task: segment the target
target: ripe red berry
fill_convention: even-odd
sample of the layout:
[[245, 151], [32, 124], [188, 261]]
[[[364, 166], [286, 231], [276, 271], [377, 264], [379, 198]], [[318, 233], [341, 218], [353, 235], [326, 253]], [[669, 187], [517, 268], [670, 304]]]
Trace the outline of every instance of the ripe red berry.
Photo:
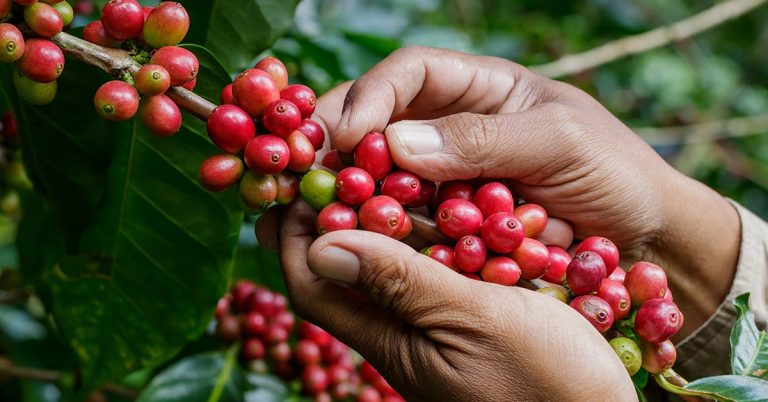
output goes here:
[[282, 138], [272, 135], [262, 135], [252, 138], [245, 147], [244, 155], [245, 163], [250, 169], [256, 173], [270, 175], [278, 173], [282, 171], [287, 167], [291, 157], [289, 148], [286, 142]]
[[341, 170], [336, 177], [335, 188], [336, 195], [341, 201], [354, 206], [359, 205], [371, 198], [375, 190], [375, 182], [369, 173], [362, 169], [355, 167], [349, 167]]
[[250, 305], [250, 302], [256, 289], [256, 285], [252, 282], [247, 280], [239, 280], [232, 288], [233, 305], [236, 310], [240, 312], [246, 311]]
[[504, 184], [497, 182], [492, 182], [479, 187], [473, 196], [473, 201], [482, 212], [484, 217], [486, 218], [498, 212], [502, 212], [509, 213], [513, 212], [514, 206], [514, 201], [512, 193]]
[[233, 92], [233, 84], [227, 84], [222, 90], [220, 96], [220, 103], [221, 105], [228, 104], [235, 104], [235, 102]]
[[248, 69], [238, 75], [233, 84], [233, 93], [235, 102], [247, 112], [252, 117], [257, 118], [261, 118], [268, 105], [279, 99], [279, 90], [276, 84], [269, 74], [259, 69]]
[[667, 286], [667, 278], [665, 273], [662, 268], [655, 264], [641, 261], [634, 264], [630, 267], [625, 276], [624, 285], [629, 292], [634, 306], [638, 306], [649, 300], [656, 298], [663, 298], [666, 292]]
[[618, 249], [613, 242], [608, 239], [603, 237], [593, 236], [585, 239], [580, 243], [576, 250], [576, 254], [583, 251], [592, 251], [598, 254], [603, 260], [606, 266], [607, 272], [611, 273], [617, 267], [619, 260], [619, 253]]
[[91, 43], [110, 48], [120, 48], [122, 42], [110, 37], [109, 37], [104, 28], [102, 21], [98, 20], [86, 25], [83, 30], [83, 39]]
[[635, 330], [638, 336], [647, 342], [656, 343], [662, 342], [672, 337], [679, 331], [683, 324], [684, 320], [683, 315], [674, 302], [664, 299], [659, 298], [649, 300], [643, 303], [638, 310], [635, 319]]
[[25, 42], [22, 34], [16, 26], [8, 23], [0, 23], [0, 62], [7, 63], [11, 63], [16, 61], [24, 55], [25, 46]]
[[298, 109], [303, 118], [307, 118], [311, 116], [315, 109], [316, 105], [316, 100], [315, 93], [309, 88], [300, 84], [289, 85], [280, 91], [280, 98], [292, 102]]
[[254, 68], [264, 71], [273, 79], [279, 90], [284, 89], [288, 84], [288, 73], [285, 66], [279, 59], [270, 56], [259, 61]]
[[150, 96], [157, 95], [165, 93], [170, 86], [171, 81], [169, 73], [162, 66], [149, 64], [142, 67], [134, 76], [135, 86], [141, 95]]
[[372, 198], [364, 202], [359, 210], [358, 216], [361, 227], [365, 230], [379, 233], [391, 237], [398, 233], [404, 224], [405, 212], [401, 205], [394, 199], [388, 196], [380, 195]]
[[292, 102], [282, 99], [278, 99], [268, 105], [263, 114], [263, 123], [265, 128], [274, 134], [284, 138], [297, 129], [301, 125], [302, 118], [298, 108]]
[[437, 185], [433, 182], [429, 180], [424, 179], [420, 179], [420, 184], [421, 190], [419, 194], [416, 199], [406, 204], [405, 207], [410, 208], [416, 208], [424, 206], [428, 204], [434, 198], [437, 191]]
[[318, 123], [311, 119], [305, 118], [297, 129], [297, 130], [301, 132], [309, 139], [313, 146], [315, 151], [322, 149], [325, 141], [325, 134], [322, 128]]
[[215, 144], [224, 151], [230, 153], [237, 153], [243, 150], [250, 140], [254, 138], [256, 131], [255, 125], [249, 115], [237, 106], [227, 104], [216, 107], [209, 117], [206, 124], [208, 135]]
[[307, 366], [319, 364], [322, 360], [322, 356], [320, 347], [312, 340], [305, 339], [299, 341], [296, 345], [295, 356], [297, 361], [301, 364]]
[[289, 148], [290, 158], [287, 168], [294, 172], [302, 173], [307, 171], [311, 168], [315, 161], [315, 152], [312, 145], [305, 135], [298, 131], [293, 131], [285, 140]]
[[240, 324], [239, 320], [235, 316], [227, 314], [223, 316], [218, 319], [216, 328], [217, 336], [222, 340], [226, 342], [233, 342], [239, 339], [241, 332]]
[[461, 238], [457, 243], [454, 249], [454, 262], [458, 268], [465, 272], [474, 273], [479, 271], [482, 269], [487, 257], [487, 252], [486, 245], [480, 237], [472, 235], [468, 235]]
[[226, 314], [231, 314], [230, 308], [231, 310], [232, 297], [229, 293], [218, 300], [214, 315], [216, 319], [219, 319]]
[[52, 42], [46, 39], [30, 39], [25, 42], [24, 48], [24, 52], [18, 62], [18, 68], [27, 77], [37, 82], [44, 83], [51, 82], [57, 79], [64, 70], [65, 60], [62, 50]]
[[597, 253], [587, 251], [576, 254], [567, 267], [566, 276], [568, 284], [575, 294], [580, 295], [597, 292], [603, 280], [606, 276], [606, 271], [604, 263]]
[[330, 385], [335, 385], [347, 382], [351, 376], [350, 370], [346, 367], [340, 364], [333, 364], [328, 367], [327, 372], [329, 379]]
[[548, 248], [542, 243], [537, 240], [529, 238], [524, 238], [523, 242], [517, 249], [512, 252], [511, 257], [517, 262], [520, 267], [522, 277], [529, 280], [538, 278], [545, 274], [549, 266], [550, 257]]
[[92, 14], [94, 10], [93, 3], [89, 0], [78, 0], [74, 6], [74, 10], [76, 14], [86, 16]]
[[304, 368], [301, 376], [303, 393], [304, 392], [309, 395], [318, 395], [327, 389], [329, 384], [326, 371], [321, 367], [317, 365], [312, 365]]
[[260, 210], [270, 205], [275, 199], [277, 195], [276, 184], [273, 176], [256, 174], [251, 171], [247, 171], [241, 180], [239, 186], [239, 192], [244, 202], [248, 207]]
[[243, 343], [241, 351], [243, 359], [246, 361], [250, 361], [265, 358], [265, 347], [263, 343], [260, 339], [256, 338], [247, 338]]
[[421, 192], [421, 183], [419, 177], [412, 173], [404, 170], [400, 170], [389, 173], [384, 179], [381, 188], [382, 194], [387, 195], [395, 199], [402, 204], [407, 204], [417, 199]]
[[299, 332], [301, 339], [307, 339], [312, 340], [322, 348], [323, 348], [330, 344], [333, 339], [331, 335], [327, 332], [321, 328], [307, 321], [303, 321], [300, 325]]
[[631, 303], [629, 292], [621, 283], [613, 281], [609, 279], [604, 279], [596, 295], [605, 301], [610, 305], [613, 312], [615, 320], [620, 320], [625, 318], [630, 313]]
[[13, 2], [10, 0], [0, 0], [0, 18], [6, 17], [11, 11], [13, 6]]
[[523, 241], [524, 237], [524, 229], [522, 223], [510, 212], [498, 212], [489, 216], [483, 223], [480, 229], [480, 234], [483, 239], [490, 250], [502, 254], [510, 253], [519, 248]]
[[94, 105], [98, 114], [103, 118], [110, 121], [121, 121], [129, 119], [134, 116], [139, 106], [139, 97], [138, 93], [134, 87], [122, 81], [114, 80], [103, 84], [96, 92], [94, 96]]
[[462, 199], [470, 201], [473, 201], [475, 190], [474, 184], [469, 181], [459, 180], [454, 181], [449, 181], [441, 183], [437, 191], [437, 198], [438, 204], [446, 201], [450, 199]]
[[0, 120], [0, 131], [2, 132], [2, 136], [7, 139], [15, 139], [18, 135], [18, 129], [15, 117], [11, 110], [5, 112]]
[[439, 205], [435, 216], [435, 220], [439, 229], [442, 233], [450, 238], [457, 239], [467, 235], [473, 235], [478, 233], [483, 223], [482, 213], [472, 202], [461, 199], [450, 199]]
[[171, 86], [181, 86], [195, 79], [199, 70], [199, 63], [197, 58], [190, 50], [176, 46], [167, 46], [157, 50], [152, 56], [150, 60], [150, 64], [157, 64], [163, 66], [169, 73], [171, 80]]
[[565, 279], [567, 267], [571, 260], [570, 256], [566, 251], [559, 247], [555, 246], [548, 246], [549, 253], [550, 257], [549, 262], [549, 267], [542, 277], [542, 279], [548, 282], [558, 284], [562, 284]]
[[583, 295], [575, 298], [570, 302], [570, 306], [578, 312], [592, 325], [601, 333], [605, 333], [610, 328], [614, 321], [613, 312], [607, 302], [596, 296], [592, 295]]
[[272, 325], [279, 326], [284, 328], [290, 332], [294, 328], [295, 322], [295, 318], [292, 312], [285, 310], [276, 314], [272, 320]]
[[323, 208], [317, 216], [316, 227], [318, 234], [322, 235], [329, 232], [340, 230], [349, 230], [357, 228], [358, 222], [358, 217], [356, 212], [349, 206], [341, 202], [333, 202]]
[[144, 22], [144, 16], [141, 5], [135, 0], [111, 0], [102, 8], [102, 21], [107, 34], [111, 37], [118, 40], [125, 40], [137, 37], [142, 33]]
[[506, 286], [512, 286], [517, 283], [521, 276], [521, 270], [518, 264], [513, 259], [502, 256], [494, 257], [487, 260], [479, 273], [483, 281], [494, 283]]
[[166, 1], [153, 8], [146, 18], [143, 28], [143, 40], [149, 45], [154, 48], [159, 48], [176, 45], [182, 41], [187, 34], [190, 24], [190, 19], [186, 10], [180, 3], [168, 1]]
[[213, 156], [207, 159], [201, 164], [198, 177], [201, 185], [209, 191], [216, 192], [224, 191], [235, 185], [239, 181], [243, 174], [244, 168], [242, 160], [238, 156], [223, 154]]
[[642, 348], [642, 367], [650, 373], [653, 374], [657, 374], [662, 373], [673, 366], [676, 360], [676, 349], [672, 342], [668, 340], [663, 342], [654, 344], [652, 343], [643, 343]]
[[339, 363], [339, 366], [346, 367], [344, 364], [341, 364], [342, 358], [349, 357], [350, 349], [344, 344], [340, 341], [336, 339], [332, 339], [332, 341], [322, 349], [323, 361], [327, 364], [334, 364]]
[[367, 171], [372, 176], [375, 181], [381, 180], [391, 171], [393, 164], [385, 136], [379, 132], [370, 132], [363, 137], [354, 150], [354, 165]]
[[250, 311], [243, 316], [243, 328], [245, 333], [252, 336], [261, 335], [265, 333], [267, 329], [267, 320], [263, 314], [254, 311]]
[[334, 171], [340, 171], [347, 167], [340, 159], [337, 150], [329, 150], [323, 157], [321, 164], [324, 167]]
[[406, 214], [403, 220], [403, 224], [399, 231], [395, 233], [392, 237], [397, 240], [401, 240], [405, 238], [410, 235], [413, 229], [413, 224], [412, 220], [408, 214]]
[[286, 363], [290, 361], [292, 355], [292, 351], [290, 345], [285, 342], [279, 342], [272, 345], [269, 349], [269, 354], [272, 359], [277, 363]]
[[454, 260], [454, 252], [452, 247], [445, 245], [439, 244], [427, 247], [421, 250], [421, 253], [439, 262], [449, 268], [455, 271], [460, 271], [460, 269], [455, 265]]
[[373, 387], [367, 385], [361, 388], [356, 399], [356, 402], [381, 402], [381, 394]]
[[274, 315], [278, 308], [276, 303], [277, 299], [276, 293], [261, 287], [257, 287], [251, 299], [250, 307], [251, 311], [259, 311], [267, 317], [271, 317]]
[[38, 2], [24, 9], [24, 19], [28, 26], [38, 35], [47, 38], [51, 37], [62, 31], [64, 25], [62, 17], [56, 9], [50, 5], [44, 3]]
[[155, 95], [157, 96], [146, 97], [141, 100], [140, 116], [143, 123], [153, 134], [165, 137], [174, 135], [180, 130], [182, 123], [182, 116], [177, 104], [165, 95]]
[[624, 269], [619, 266], [617, 266], [613, 271], [607, 278], [608, 279], [618, 282], [623, 284], [626, 276], [626, 271], [624, 271]]
[[277, 192], [275, 201], [279, 204], [284, 205], [290, 204], [295, 199], [299, 192], [299, 184], [296, 176], [283, 172], [282, 172], [274, 176], [276, 181], [277, 188]]
[[525, 229], [526, 237], [536, 237], [542, 234], [547, 225], [548, 217], [544, 208], [537, 204], [529, 204], [531, 203], [521, 205], [514, 209], [514, 213], [521, 221]]

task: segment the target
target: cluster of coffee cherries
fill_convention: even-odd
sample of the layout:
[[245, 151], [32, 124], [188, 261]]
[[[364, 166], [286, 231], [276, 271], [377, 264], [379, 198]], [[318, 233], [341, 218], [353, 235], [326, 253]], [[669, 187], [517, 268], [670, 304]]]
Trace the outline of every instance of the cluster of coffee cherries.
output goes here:
[[249, 280], [240, 280], [232, 287], [231, 292], [220, 299], [215, 312], [217, 336], [226, 343], [241, 342], [240, 357], [244, 367], [259, 373], [273, 373], [287, 381], [301, 382], [302, 393], [319, 401], [397, 402], [403, 400], [370, 364], [364, 361], [344, 344], [319, 327], [305, 321], [296, 324], [295, 317], [288, 307], [286, 298], [281, 294], [259, 286]]

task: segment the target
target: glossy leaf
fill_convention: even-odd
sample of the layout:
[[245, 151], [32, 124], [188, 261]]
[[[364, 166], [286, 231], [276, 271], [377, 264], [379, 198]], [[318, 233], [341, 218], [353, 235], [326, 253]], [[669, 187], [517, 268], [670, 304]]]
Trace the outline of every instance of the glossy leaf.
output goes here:
[[725, 375], [721, 376], [708, 377], [697, 380], [687, 384], [684, 389], [705, 392], [713, 399], [738, 402], [747, 402], [768, 401], [768, 381], [753, 377], [749, 377], [734, 375]]
[[768, 338], [766, 335], [766, 331], [762, 331], [757, 328], [754, 315], [749, 308], [749, 293], [745, 293], [737, 297], [733, 303], [740, 314], [732, 330], [730, 341], [731, 345], [731, 361], [732, 371], [734, 375], [751, 376], [764, 379], [768, 378]]

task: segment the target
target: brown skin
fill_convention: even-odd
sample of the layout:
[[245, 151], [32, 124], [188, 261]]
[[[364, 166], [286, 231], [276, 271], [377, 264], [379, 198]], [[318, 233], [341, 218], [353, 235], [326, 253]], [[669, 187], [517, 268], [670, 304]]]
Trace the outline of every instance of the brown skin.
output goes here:
[[[728, 292], [735, 271], [740, 241], [740, 224], [734, 208], [716, 192], [674, 170], [628, 128], [586, 93], [566, 84], [542, 78], [509, 61], [436, 49], [408, 48], [397, 51], [351, 85], [344, 84], [319, 99], [316, 114], [330, 133], [335, 148], [348, 153], [368, 130], [385, 130], [397, 166], [436, 181], [482, 177], [508, 178], [522, 198], [543, 205], [551, 215], [571, 222], [577, 238], [600, 234], [613, 240], [620, 247], [625, 263], [644, 258], [666, 268], [675, 300], [687, 317], [679, 337], [689, 334], [710, 316]], [[278, 210], [268, 212], [256, 230], [263, 245], [276, 248], [275, 225], [281, 221], [280, 240], [283, 268], [294, 304], [301, 314], [332, 332], [372, 361], [407, 399], [474, 400], [546, 399], [636, 399], [629, 378], [605, 340], [575, 312], [543, 294], [468, 280], [393, 240], [371, 233], [337, 231], [314, 240], [314, 213], [300, 202], [280, 219]], [[440, 138], [439, 149], [427, 154], [413, 154], [401, 139], [409, 124], [419, 124], [421, 132], [430, 129]], [[336, 285], [345, 282], [351, 289], [343, 290]]]

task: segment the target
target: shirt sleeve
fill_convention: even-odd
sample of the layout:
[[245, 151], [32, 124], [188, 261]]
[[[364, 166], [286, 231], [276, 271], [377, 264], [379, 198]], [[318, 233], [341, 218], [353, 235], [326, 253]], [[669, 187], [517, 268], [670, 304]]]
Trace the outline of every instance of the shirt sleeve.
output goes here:
[[759, 328], [765, 328], [768, 317], [768, 305], [765, 298], [768, 293], [768, 224], [748, 210], [735, 202], [731, 201], [737, 210], [741, 224], [741, 241], [739, 258], [736, 272], [730, 292], [713, 315], [700, 327], [677, 345], [677, 359], [675, 370], [689, 380], [707, 376], [730, 374], [730, 333], [738, 313], [731, 303], [735, 297], [747, 292], [751, 293], [749, 302]]

